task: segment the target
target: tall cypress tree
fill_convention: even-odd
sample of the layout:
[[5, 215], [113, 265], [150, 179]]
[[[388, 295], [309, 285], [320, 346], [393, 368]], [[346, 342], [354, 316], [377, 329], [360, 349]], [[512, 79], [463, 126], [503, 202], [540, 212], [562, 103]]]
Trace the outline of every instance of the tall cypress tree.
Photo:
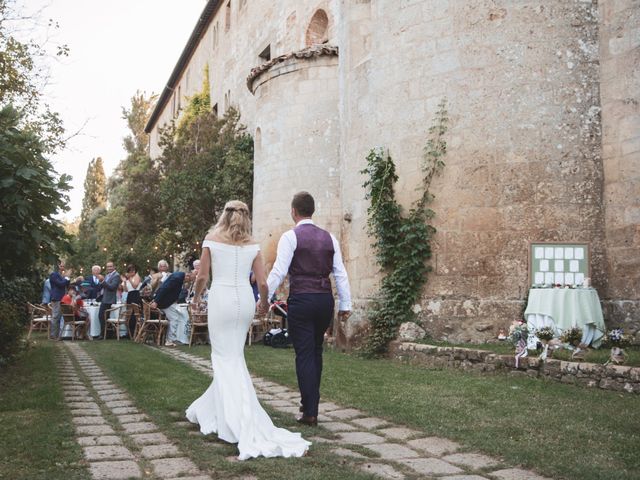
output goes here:
[[84, 183], [84, 195], [81, 214], [80, 230], [81, 234], [87, 231], [92, 219], [95, 215], [98, 209], [103, 210], [106, 208], [107, 193], [106, 192], [106, 177], [104, 171], [103, 162], [101, 157], [97, 157], [91, 161], [88, 167], [86, 177]]

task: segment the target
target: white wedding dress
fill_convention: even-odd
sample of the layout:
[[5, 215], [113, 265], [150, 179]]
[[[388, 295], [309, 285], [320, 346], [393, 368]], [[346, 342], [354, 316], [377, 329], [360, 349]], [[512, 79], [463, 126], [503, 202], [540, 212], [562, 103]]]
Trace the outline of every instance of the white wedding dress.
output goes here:
[[244, 460], [254, 457], [281, 457], [303, 456], [311, 443], [303, 439], [300, 434], [276, 427], [259, 403], [244, 359], [244, 346], [247, 333], [255, 312], [255, 302], [249, 278], [253, 262], [259, 250], [258, 245], [236, 246], [205, 240], [202, 247], [210, 249], [213, 276], [208, 298], [208, 326], [212, 349], [211, 355], [214, 378], [212, 383], [202, 396], [195, 400], [185, 413], [190, 422], [199, 424], [202, 434], [217, 433], [219, 438], [230, 443], [238, 443], [239, 459]]

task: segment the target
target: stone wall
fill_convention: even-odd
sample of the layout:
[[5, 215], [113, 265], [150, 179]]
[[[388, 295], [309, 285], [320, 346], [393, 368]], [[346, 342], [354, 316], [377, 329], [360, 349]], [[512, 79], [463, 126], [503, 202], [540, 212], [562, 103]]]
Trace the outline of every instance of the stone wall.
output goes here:
[[[446, 136], [449, 146], [444, 173], [433, 182], [436, 235], [432, 273], [418, 309], [421, 322], [433, 337], [459, 341], [482, 341], [496, 336], [497, 328], [521, 317], [528, 285], [528, 246], [531, 241], [590, 242], [593, 285], [602, 290], [605, 278], [598, 78], [598, 7], [590, 2], [495, 0], [453, 1], [405, 0], [341, 2], [340, 57], [342, 113], [342, 203], [352, 222], [343, 222], [343, 241], [356, 301], [364, 303], [374, 294], [378, 279], [365, 230], [367, 204], [364, 199], [362, 170], [368, 150], [378, 145], [388, 148], [397, 165], [400, 178], [396, 191], [405, 207], [415, 200], [422, 150], [439, 101], [447, 96], [449, 103], [450, 129]], [[350, 328], [365, 324], [355, 315]]]
[[622, 325], [627, 331], [636, 332], [636, 339], [640, 344], [640, 1], [634, 0], [600, 1], [600, 55], [604, 177], [604, 194], [607, 252], [607, 283], [605, 293], [605, 316], [612, 325]]
[[443, 347], [405, 342], [392, 342], [389, 354], [390, 358], [435, 368], [453, 368], [481, 372], [507, 372], [513, 375], [522, 375], [547, 378], [564, 383], [616, 391], [640, 394], [640, 368], [634, 367], [596, 364], [584, 362], [571, 362], [552, 359], [542, 361], [535, 357], [527, 357], [519, 360], [519, 364], [516, 369], [514, 355], [500, 355], [488, 351], [454, 347]]

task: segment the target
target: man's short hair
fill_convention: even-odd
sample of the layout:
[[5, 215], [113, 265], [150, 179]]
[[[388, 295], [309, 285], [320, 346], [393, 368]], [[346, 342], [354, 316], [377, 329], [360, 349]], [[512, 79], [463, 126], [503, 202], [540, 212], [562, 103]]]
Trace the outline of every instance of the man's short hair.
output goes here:
[[91, 268], [91, 270], [92, 272], [96, 270], [97, 270], [99, 274], [101, 270], [101, 267], [98, 265], [93, 265]]
[[291, 207], [295, 209], [298, 215], [304, 217], [311, 217], [315, 210], [315, 203], [312, 195], [305, 191], [303, 191], [295, 194], [291, 203]]
[[167, 261], [165, 260], [160, 260], [157, 265], [158, 265], [158, 269], [162, 266], [169, 268], [169, 265]]

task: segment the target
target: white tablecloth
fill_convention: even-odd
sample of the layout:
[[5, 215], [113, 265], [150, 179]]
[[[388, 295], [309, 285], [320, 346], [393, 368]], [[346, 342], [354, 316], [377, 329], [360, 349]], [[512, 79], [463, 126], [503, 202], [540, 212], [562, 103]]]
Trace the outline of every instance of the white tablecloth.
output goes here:
[[[86, 304], [85, 307], [89, 315], [91, 321], [90, 328], [90, 335], [93, 337], [101, 336], [102, 335], [100, 323], [98, 316], [99, 312], [100, 304], [90, 305]], [[120, 326], [120, 336], [127, 336], [127, 330], [124, 324]], [[117, 318], [119, 314], [119, 309], [110, 313], [110, 318]], [[113, 304], [111, 308], [119, 307], [123, 306], [123, 304]]]
[[174, 342], [178, 342], [184, 344], [188, 344], [190, 335], [191, 326], [188, 313], [188, 304], [174, 304], [163, 310], [169, 323], [167, 335], [167, 341]]

